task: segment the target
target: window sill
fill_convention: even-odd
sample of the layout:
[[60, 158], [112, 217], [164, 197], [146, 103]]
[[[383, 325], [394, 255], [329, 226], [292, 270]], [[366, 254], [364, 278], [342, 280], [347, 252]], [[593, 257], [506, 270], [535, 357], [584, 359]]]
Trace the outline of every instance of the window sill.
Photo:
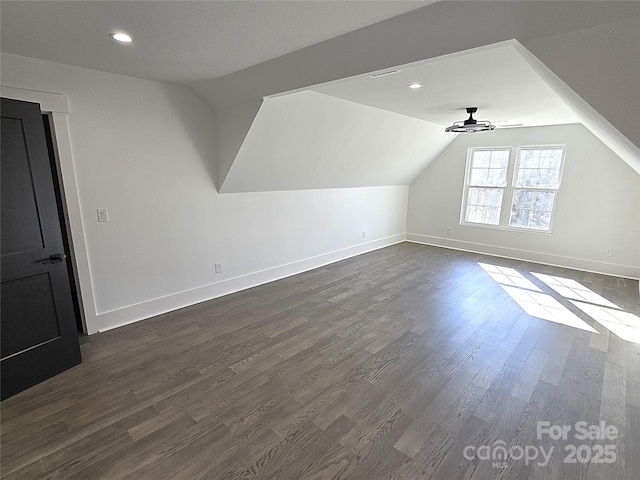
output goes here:
[[532, 234], [543, 235], [552, 235], [552, 230], [542, 230], [514, 227], [502, 225], [493, 225], [460, 221], [459, 225], [461, 226], [477, 228], [483, 228], [493, 230], [506, 231], [511, 232]]

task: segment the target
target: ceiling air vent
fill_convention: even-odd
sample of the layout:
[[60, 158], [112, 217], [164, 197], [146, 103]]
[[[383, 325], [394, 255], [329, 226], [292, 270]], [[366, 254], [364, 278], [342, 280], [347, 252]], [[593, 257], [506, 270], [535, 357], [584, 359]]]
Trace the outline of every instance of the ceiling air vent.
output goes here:
[[393, 70], [389, 70], [381, 72], [380, 72], [370, 75], [370, 78], [376, 78], [389, 75], [392, 75], [400, 72], [402, 70], [394, 69]]

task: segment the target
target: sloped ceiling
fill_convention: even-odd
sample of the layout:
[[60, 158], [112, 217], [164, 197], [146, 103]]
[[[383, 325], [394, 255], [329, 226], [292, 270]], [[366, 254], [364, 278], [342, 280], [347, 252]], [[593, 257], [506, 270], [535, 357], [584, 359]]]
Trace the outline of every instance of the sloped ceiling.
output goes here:
[[[239, 191], [406, 183], [421, 162], [425, 167], [449, 139], [437, 130], [444, 124], [464, 118], [464, 106], [480, 106], [479, 118], [515, 123], [548, 124], [581, 121], [640, 173], [640, 131], [635, 120], [640, 109], [637, 80], [640, 76], [640, 2], [616, 1], [601, 2], [444, 0], [433, 2], [2, 2], [2, 51], [188, 86], [215, 110], [220, 191]], [[485, 62], [466, 55], [470, 72], [451, 67], [448, 76], [434, 68], [414, 103], [393, 93], [368, 94], [355, 88], [347, 92], [351, 83], [320, 85], [402, 65], [440, 58], [514, 39], [519, 58], [506, 52], [512, 61], [494, 65], [503, 75], [481, 70]], [[423, 126], [424, 134], [417, 143], [426, 142], [426, 154], [418, 154], [416, 145], [397, 148], [397, 159], [382, 155], [367, 163], [368, 146], [383, 141], [392, 146], [404, 123]], [[360, 111], [366, 119], [376, 117], [387, 129], [370, 138], [376, 128], [364, 129], [345, 113], [326, 117], [322, 103], [335, 106], [335, 112]], [[118, 28], [129, 29], [135, 44], [123, 48], [110, 42], [106, 33]], [[475, 73], [496, 88], [492, 97], [484, 90], [466, 90], [462, 81]], [[332, 140], [319, 127], [321, 118], [350, 155], [329, 146]], [[510, 107], [524, 105], [534, 108], [507, 109], [502, 97], [509, 97]], [[292, 126], [289, 118], [274, 118], [277, 111], [299, 120]], [[296, 140], [285, 134], [285, 127], [295, 127]], [[319, 171], [321, 165], [333, 166], [340, 159], [340, 167]], [[528, 69], [534, 72], [528, 83], [522, 79]], [[310, 145], [327, 150], [305, 148], [302, 138]], [[291, 98], [274, 96], [292, 91]], [[322, 143], [312, 135], [325, 135]], [[516, 65], [513, 76], [509, 71], [510, 64]], [[303, 129], [304, 122], [317, 128]]]
[[[543, 48], [540, 52], [546, 64], [547, 56], [554, 65], [564, 64], [568, 72], [560, 77], [569, 76], [587, 78], [595, 76], [588, 63], [574, 61], [575, 51], [565, 51], [566, 37], [599, 26], [607, 26], [607, 34], [598, 41], [616, 51], [616, 55], [627, 60], [627, 66], [618, 71], [612, 70], [597, 71], [598, 82], [603, 84], [620, 75], [626, 78], [633, 74], [637, 65], [638, 32], [632, 28], [620, 29], [617, 24], [640, 17], [640, 2], [616, 1], [522, 1], [444, 0], [433, 4], [292, 52], [223, 77], [187, 82], [198, 94], [216, 108], [223, 108], [246, 103], [268, 96], [393, 67], [509, 40], [515, 39], [528, 48], [530, 41]], [[582, 92], [583, 96], [597, 96], [603, 92], [593, 90], [591, 84]], [[600, 55], [601, 47], [594, 52], [590, 45], [583, 54], [588, 59], [594, 53]], [[547, 37], [556, 48], [547, 48]]]
[[[500, 129], [582, 123], [640, 174], [640, 157], [636, 147], [520, 44], [513, 40], [397, 67], [383, 72], [371, 73], [266, 98], [230, 168], [225, 174], [220, 192], [227, 192], [408, 184], [441, 153], [457, 135], [444, 132], [444, 127], [467, 116], [463, 106], [476, 106], [481, 109], [476, 117], [491, 119]], [[407, 85], [418, 82], [423, 86], [419, 89], [409, 89]]]
[[[516, 41], [504, 43], [397, 67], [398, 73], [374, 77], [367, 74], [265, 99], [222, 184], [221, 192], [232, 192], [408, 184], [457, 137], [444, 131], [444, 126], [467, 117], [461, 105], [481, 107], [480, 117], [528, 126], [575, 123], [580, 119], [537, 74], [515, 49]], [[417, 91], [406, 87], [413, 82], [419, 82], [424, 86]]]
[[[443, 126], [465, 118], [464, 106], [478, 106], [480, 110], [476, 118], [489, 119], [500, 124], [531, 126], [582, 123], [640, 174], [640, 128], [628, 119], [640, 106], [637, 84], [640, 62], [636, 47], [640, 41], [640, 29], [628, 25], [640, 25], [640, 5], [608, 2], [607, 9], [592, 2], [579, 6], [574, 2], [474, 2], [441, 3], [359, 30], [217, 80], [193, 84], [196, 91], [213, 104], [228, 107], [230, 101], [241, 104], [257, 90], [271, 92], [279, 86], [295, 86], [309, 81], [311, 76], [330, 80], [323, 84], [291, 90], [295, 92], [308, 89], [324, 94]], [[531, 43], [543, 57], [563, 66], [559, 69], [567, 78], [600, 77], [598, 82], [580, 82], [581, 96], [518, 41], [510, 39], [486, 46], [486, 39], [501, 39], [510, 33]], [[239, 154], [230, 170], [222, 171], [222, 192], [234, 191], [241, 182], [237, 177], [251, 174], [248, 164], [261, 162]], [[431, 129], [428, 141], [438, 146], [432, 150], [428, 148], [421, 159], [425, 168], [438, 154], [440, 147], [449, 141], [441, 130]], [[296, 178], [282, 169], [280, 177], [289, 179], [286, 185], [279, 183], [277, 188], [318, 188], [316, 178], [312, 182], [302, 174]], [[439, 52], [444, 54], [422, 57], [421, 61], [405, 64], [368, 61], [373, 57], [380, 59], [387, 57], [410, 58], [420, 51]], [[571, 54], [581, 51], [573, 37], [583, 39], [586, 51], [582, 51], [582, 62], [574, 62], [570, 56], [559, 62], [557, 57], [567, 43], [572, 45]], [[611, 52], [616, 52], [618, 69], [592, 71], [588, 59], [600, 64]], [[335, 80], [330, 79], [337, 71], [352, 72], [364, 64], [382, 67]], [[590, 100], [613, 105], [606, 118], [592, 107]], [[362, 171], [350, 182], [363, 186], [370, 185], [371, 173]], [[324, 188], [341, 185], [341, 170], [335, 170], [334, 178], [325, 178]], [[369, 74], [398, 68], [402, 71], [398, 74], [371, 79]], [[273, 189], [273, 182], [247, 181], [256, 189]], [[417, 91], [406, 90], [407, 84], [417, 81], [425, 86]], [[402, 172], [388, 175], [388, 183], [398, 182]], [[297, 171], [301, 171], [306, 155], [298, 155]], [[349, 128], [337, 114], [333, 123]], [[278, 146], [269, 145], [270, 159], [279, 157], [271, 150]], [[400, 149], [397, 158], [406, 160], [407, 154]], [[556, 49], [551, 47], [557, 35], [561, 38]], [[340, 52], [356, 52], [360, 55], [347, 57]], [[470, 45], [469, 50], [457, 50], [460, 45]], [[389, 139], [397, 129], [388, 128]], [[607, 85], [619, 86], [614, 92]], [[594, 48], [595, 37], [601, 46]], [[361, 135], [364, 146], [369, 142]], [[317, 168], [309, 164], [309, 172]]]

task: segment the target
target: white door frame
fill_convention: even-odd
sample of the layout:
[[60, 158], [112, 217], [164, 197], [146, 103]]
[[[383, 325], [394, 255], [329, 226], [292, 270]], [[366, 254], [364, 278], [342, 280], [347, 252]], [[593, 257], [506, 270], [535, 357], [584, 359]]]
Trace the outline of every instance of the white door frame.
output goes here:
[[78, 186], [76, 179], [68, 123], [69, 107], [66, 95], [52, 93], [26, 90], [2, 86], [0, 90], [0, 95], [5, 98], [26, 101], [40, 104], [41, 112], [49, 114], [51, 121], [51, 131], [56, 159], [57, 172], [60, 182], [64, 211], [64, 219], [67, 229], [70, 234], [69, 245], [72, 263], [80, 307], [84, 332], [88, 334], [96, 333], [97, 317], [85, 236], [83, 228]]

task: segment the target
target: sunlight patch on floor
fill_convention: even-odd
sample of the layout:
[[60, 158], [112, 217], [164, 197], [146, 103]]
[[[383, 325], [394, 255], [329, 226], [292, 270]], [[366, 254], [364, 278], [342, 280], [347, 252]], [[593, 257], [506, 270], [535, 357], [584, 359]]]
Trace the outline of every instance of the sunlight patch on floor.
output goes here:
[[497, 282], [504, 290], [528, 315], [545, 320], [565, 325], [595, 333], [600, 333], [581, 319], [549, 294], [543, 293], [541, 289], [514, 269], [478, 262], [479, 266]]
[[577, 301], [571, 300], [573, 304], [606, 328], [622, 339], [634, 343], [640, 343], [640, 317], [634, 314], [617, 309], [609, 308]]
[[529, 291], [505, 285], [501, 285], [502, 287], [527, 314], [531, 316], [595, 333], [600, 333], [576, 315], [565, 307], [559, 301], [547, 294]]
[[498, 283], [501, 285], [509, 285], [534, 291], [541, 292], [541, 290], [534, 284], [513, 268], [503, 267], [479, 262], [478, 264]]
[[587, 287], [574, 280], [555, 276], [533, 273], [532, 274], [559, 294], [571, 301], [571, 303], [609, 330], [622, 339], [634, 343], [640, 343], [640, 317], [630, 312], [626, 312], [619, 306], [604, 298]]
[[572, 300], [576, 300], [612, 308], [620, 309], [621, 308], [576, 281], [572, 279], [536, 273], [530, 273], [543, 282], [563, 297]]
[[[623, 309], [575, 280], [551, 275], [528, 272], [597, 322], [622, 339], [631, 342], [640, 343], [640, 317]], [[477, 262], [479, 266], [497, 282], [528, 315], [595, 333], [600, 333], [550, 295], [545, 293], [515, 269]]]

